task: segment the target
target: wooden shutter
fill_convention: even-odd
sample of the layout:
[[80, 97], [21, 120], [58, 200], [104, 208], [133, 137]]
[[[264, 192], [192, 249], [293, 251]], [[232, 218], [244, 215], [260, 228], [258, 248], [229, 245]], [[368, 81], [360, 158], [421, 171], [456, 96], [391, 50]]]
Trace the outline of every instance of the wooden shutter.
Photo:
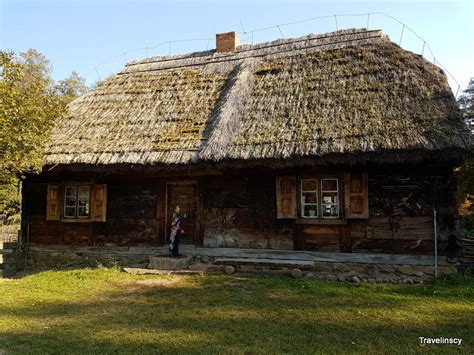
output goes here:
[[345, 196], [344, 194], [345, 208], [345, 218], [350, 219], [368, 219], [369, 216], [368, 211], [368, 174], [360, 172], [356, 173], [345, 173], [344, 178], [344, 188]]
[[102, 222], [106, 221], [107, 199], [107, 189], [105, 184], [97, 184], [92, 186], [91, 195], [91, 220], [94, 221], [102, 221]]
[[277, 218], [281, 219], [286, 218], [297, 218], [296, 185], [296, 176], [276, 176], [276, 186], [277, 208]]
[[47, 203], [46, 220], [60, 220], [61, 211], [60, 194], [60, 184], [47, 184]]

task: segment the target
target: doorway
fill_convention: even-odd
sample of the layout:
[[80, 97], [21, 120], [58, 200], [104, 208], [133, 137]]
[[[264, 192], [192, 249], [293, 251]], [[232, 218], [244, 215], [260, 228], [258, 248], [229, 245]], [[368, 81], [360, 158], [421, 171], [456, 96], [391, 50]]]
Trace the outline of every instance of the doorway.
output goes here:
[[186, 216], [182, 222], [182, 227], [184, 232], [181, 236], [181, 244], [195, 245], [197, 242], [196, 223], [197, 207], [197, 184], [194, 182], [181, 182], [177, 183], [167, 183], [166, 188], [167, 196], [166, 201], [166, 236], [168, 237], [170, 230], [170, 225], [175, 207], [179, 204], [182, 217], [186, 213]]

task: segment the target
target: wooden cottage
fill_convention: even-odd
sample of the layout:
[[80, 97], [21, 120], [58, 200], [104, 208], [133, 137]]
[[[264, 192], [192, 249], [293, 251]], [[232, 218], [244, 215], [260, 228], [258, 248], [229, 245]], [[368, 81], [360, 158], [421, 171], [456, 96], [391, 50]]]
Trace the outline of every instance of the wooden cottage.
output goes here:
[[402, 49], [379, 30], [352, 29], [252, 45], [238, 45], [235, 33], [217, 35], [217, 50], [172, 56], [153, 57], [128, 63], [122, 71], [91, 92], [71, 103], [68, 116], [57, 124], [46, 149], [45, 165], [41, 174], [28, 176], [23, 183], [23, 240], [34, 246], [86, 246], [97, 248], [141, 246], [155, 250], [166, 243], [172, 210], [177, 203], [186, 214], [182, 242], [191, 251], [197, 248], [231, 248], [321, 251], [339, 253], [402, 253], [429, 254], [433, 252], [434, 229], [433, 210], [437, 211], [437, 231], [439, 254], [449, 253], [449, 238], [456, 235], [453, 169], [471, 147], [470, 133], [464, 125], [443, 71], [420, 56]]

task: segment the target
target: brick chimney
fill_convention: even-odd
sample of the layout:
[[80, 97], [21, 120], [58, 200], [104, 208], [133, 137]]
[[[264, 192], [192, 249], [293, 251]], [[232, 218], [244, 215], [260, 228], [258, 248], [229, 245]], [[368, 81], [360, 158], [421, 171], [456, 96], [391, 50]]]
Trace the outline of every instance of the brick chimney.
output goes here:
[[216, 51], [219, 53], [231, 52], [235, 52], [236, 47], [239, 43], [239, 39], [238, 35], [234, 32], [230, 32], [226, 33], [216, 34]]

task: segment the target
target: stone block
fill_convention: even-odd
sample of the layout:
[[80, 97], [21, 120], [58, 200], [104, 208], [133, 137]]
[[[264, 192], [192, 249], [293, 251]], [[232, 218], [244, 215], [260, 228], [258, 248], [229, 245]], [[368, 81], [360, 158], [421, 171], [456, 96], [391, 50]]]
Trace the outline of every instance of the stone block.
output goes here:
[[332, 272], [332, 265], [325, 262], [315, 262], [314, 265], [314, 270], [320, 272]]
[[396, 271], [394, 267], [390, 265], [382, 264], [383, 265], [378, 265], [379, 271], [383, 273], [392, 273]]
[[296, 279], [297, 279], [301, 278], [303, 274], [301, 270], [297, 268], [291, 270], [291, 276]]
[[351, 270], [345, 265], [346, 264], [341, 263], [334, 263], [332, 267], [332, 270], [335, 272], [347, 272]]
[[191, 256], [175, 258], [159, 256], [159, 257], [150, 256], [150, 262], [148, 268], [152, 269], [163, 270], [171, 270], [184, 269], [188, 268], [191, 262], [192, 257]]
[[233, 274], [237, 271], [236, 270], [235, 266], [231, 265], [227, 265], [224, 270], [226, 274]]
[[370, 276], [374, 278], [377, 277], [379, 271], [377, 265], [373, 264], [370, 264], [365, 266], [365, 273]]

